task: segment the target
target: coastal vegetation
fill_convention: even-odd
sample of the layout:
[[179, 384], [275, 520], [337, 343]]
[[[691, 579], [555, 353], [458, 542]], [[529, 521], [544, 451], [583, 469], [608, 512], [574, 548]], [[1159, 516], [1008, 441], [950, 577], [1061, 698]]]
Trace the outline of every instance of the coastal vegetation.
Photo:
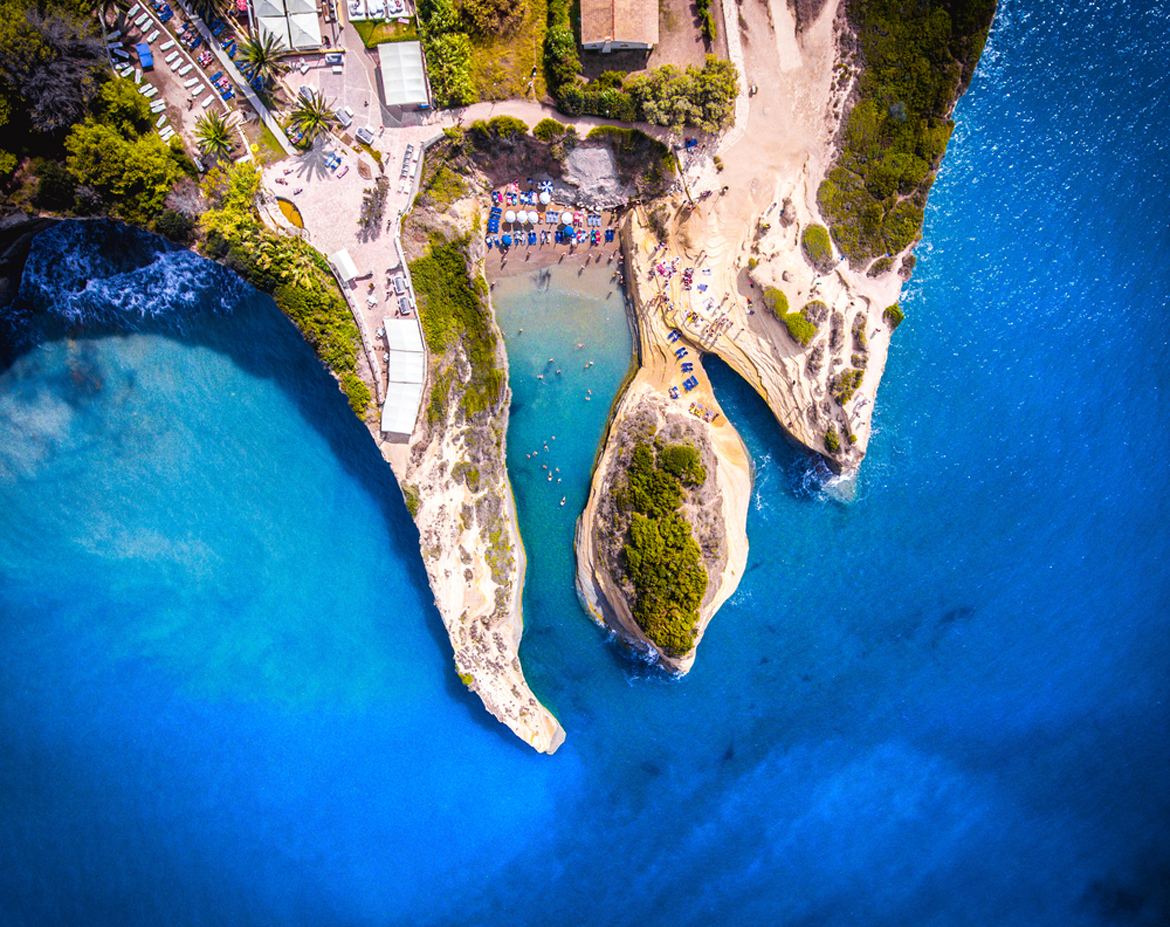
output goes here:
[[680, 509], [687, 488], [698, 488], [707, 478], [696, 449], [686, 445], [664, 445], [639, 442], [635, 447], [617, 498], [619, 510], [629, 518], [627, 540], [622, 550], [626, 573], [633, 588], [631, 613], [645, 636], [670, 657], [681, 657], [692, 650], [699, 619], [699, 608], [709, 580], [690, 526]]
[[926, 196], [953, 129], [952, 108], [969, 82], [982, 50], [995, 9], [995, 0], [950, 0], [929, 4], [906, 4], [899, 0], [849, 0], [848, 14], [857, 32], [862, 67], [857, 99], [845, 124], [836, 161], [818, 190], [818, 206], [828, 223], [834, 241], [853, 267], [860, 268], [877, 258], [896, 254], [911, 246], [920, 233]]
[[[465, 353], [469, 370], [462, 397], [463, 408], [469, 417], [497, 407], [504, 393], [505, 373], [497, 364], [498, 340], [493, 329], [482, 276], [476, 275], [474, 284], [470, 275], [469, 238], [465, 236], [448, 240], [435, 232], [431, 238], [427, 253], [409, 264], [411, 278], [418, 296], [420, 317], [428, 349], [436, 357], [442, 357], [453, 348]], [[449, 372], [432, 386], [433, 413], [428, 409], [428, 417], [437, 417], [445, 411], [454, 376]], [[440, 366], [450, 371], [450, 365], [444, 364]]]
[[900, 325], [904, 318], [904, 314], [899, 304], [895, 303], [884, 310], [883, 317], [890, 326], [891, 330], [895, 330]]
[[254, 204], [259, 190], [259, 174], [253, 165], [245, 163], [209, 171], [202, 190], [211, 207], [200, 216], [208, 256], [222, 260], [258, 289], [271, 294], [278, 307], [296, 325], [322, 362], [337, 375], [355, 413], [362, 417], [368, 409], [372, 395], [356, 371], [359, 336], [351, 311], [336, 285], [324, 256], [301, 238], [282, 235], [262, 227]]

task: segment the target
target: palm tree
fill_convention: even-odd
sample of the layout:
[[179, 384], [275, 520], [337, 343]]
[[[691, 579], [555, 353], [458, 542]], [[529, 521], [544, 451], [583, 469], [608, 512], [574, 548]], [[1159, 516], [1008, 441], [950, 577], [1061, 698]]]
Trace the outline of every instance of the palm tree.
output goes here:
[[210, 23], [215, 20], [222, 11], [224, 6], [224, 0], [190, 0], [190, 6], [192, 11], [203, 19], [205, 23]]
[[274, 79], [290, 69], [281, 61], [279, 55], [285, 50], [271, 32], [261, 37], [250, 37], [239, 45], [239, 52], [246, 71], [250, 72], [251, 76], [259, 77], [266, 87], [272, 83]]
[[229, 127], [224, 119], [218, 112], [213, 111], [200, 116], [196, 123], [195, 134], [199, 148], [214, 158], [226, 160], [231, 156], [236, 144]]
[[298, 96], [297, 102], [290, 114], [290, 124], [302, 134], [306, 143], [311, 143], [315, 138], [328, 130], [336, 121], [333, 111], [334, 104], [325, 100], [324, 95], [311, 92]]

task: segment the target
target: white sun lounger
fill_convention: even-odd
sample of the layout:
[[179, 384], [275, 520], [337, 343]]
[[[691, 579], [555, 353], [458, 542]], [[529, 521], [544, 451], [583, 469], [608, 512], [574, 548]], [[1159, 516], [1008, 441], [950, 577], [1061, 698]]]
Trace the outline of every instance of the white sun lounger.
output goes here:
[[161, 128], [167, 120], [167, 116], [163, 113], [158, 119], [155, 124], [157, 128]]
[[142, 13], [135, 21], [135, 25], [141, 30], [149, 20], [149, 16], [145, 13]]
[[160, 33], [158, 29], [154, 29], [146, 38], [146, 43], [153, 43], [158, 37]]
[[205, 108], [211, 104], [216, 98], [216, 93], [210, 93], [206, 96], [205, 96], [201, 102], [201, 105]]
[[161, 100], [151, 101], [150, 108], [153, 113], [159, 113], [163, 111], [166, 106], [165, 102]]
[[176, 134], [174, 129], [168, 126], [161, 130], [160, 135], [163, 141], [168, 141]]
[[153, 97], [158, 93], [157, 88], [151, 85], [148, 90], [143, 94], [149, 99]]
[[192, 70], [193, 66], [192, 64], [188, 64], [180, 68], [177, 72], [179, 76], [184, 77]]
[[166, 51], [170, 49], [175, 46], [175, 40], [169, 40], [160, 46], [160, 51]]
[[129, 57], [129, 53], [120, 47], [116, 47], [111, 49], [114, 55], [118, 56], [120, 58], [128, 61]]
[[127, 13], [127, 18], [132, 18], [137, 15], [141, 8], [139, 3], [135, 3], [129, 10]]
[[136, 67], [134, 71], [134, 79], [136, 84], [141, 85], [142, 81], [142, 72], [140, 68]]
[[107, 40], [112, 40], [121, 39], [122, 34], [121, 30], [115, 30], [107, 35]]
[[185, 82], [184, 87], [188, 89], [195, 85], [199, 83], [199, 78], [190, 78]]

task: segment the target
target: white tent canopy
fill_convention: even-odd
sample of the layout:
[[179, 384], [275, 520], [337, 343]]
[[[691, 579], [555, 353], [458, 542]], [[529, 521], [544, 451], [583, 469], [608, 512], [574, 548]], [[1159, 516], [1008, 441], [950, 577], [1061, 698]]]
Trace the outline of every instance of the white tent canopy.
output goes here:
[[315, 13], [296, 13], [288, 16], [289, 33], [291, 46], [295, 49], [317, 48], [321, 46], [322, 40], [318, 18]]
[[399, 106], [421, 104], [429, 102], [427, 83], [424, 70], [421, 46], [418, 41], [382, 43], [378, 45], [379, 60], [386, 105]]
[[422, 353], [424, 349], [421, 335], [418, 324], [414, 319], [392, 319], [385, 316], [383, 320], [388, 349], [394, 351]]
[[317, 8], [315, 0], [285, 0], [285, 6], [289, 14], [311, 13], [316, 14]]
[[273, 35], [278, 43], [285, 48], [291, 48], [287, 26], [287, 22], [283, 14], [276, 16], [263, 16], [258, 19], [261, 35]]
[[423, 383], [410, 383], [396, 382], [392, 380], [387, 385], [381, 420], [381, 430], [386, 433], [410, 436], [419, 412], [423, 389]]
[[329, 261], [336, 271], [340, 279], [344, 282], [349, 282], [358, 276], [358, 271], [351, 257], [346, 249], [342, 249], [329, 257]]
[[285, 13], [281, 0], [253, 0], [253, 10], [254, 14], [259, 20], [268, 17], [284, 17]]

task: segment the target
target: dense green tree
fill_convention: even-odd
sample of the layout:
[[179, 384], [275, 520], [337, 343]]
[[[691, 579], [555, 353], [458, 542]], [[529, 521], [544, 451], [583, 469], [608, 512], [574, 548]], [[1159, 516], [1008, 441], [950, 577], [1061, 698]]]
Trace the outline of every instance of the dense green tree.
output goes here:
[[99, 77], [108, 70], [104, 45], [95, 32], [94, 25], [65, 10], [48, 7], [43, 13], [34, 6], [23, 10], [19, 5], [10, 3], [0, 6], [0, 16], [6, 17], [0, 24], [0, 78], [22, 100], [34, 129], [41, 132], [55, 132], [77, 122], [85, 116], [90, 101], [98, 90]]
[[68, 169], [78, 183], [91, 187], [113, 202], [118, 213], [131, 221], [146, 221], [157, 214], [180, 171], [171, 149], [154, 133], [129, 140], [112, 127], [89, 120], [72, 128], [65, 142]]
[[101, 87], [94, 107], [98, 121], [111, 127], [128, 137], [140, 135], [150, 128], [153, 118], [149, 102], [138, 90], [138, 86], [130, 79], [114, 78], [105, 82]]
[[632, 96], [645, 120], [657, 125], [667, 126], [677, 133], [688, 125], [711, 133], [726, 128], [734, 117], [734, 105], [738, 90], [738, 73], [733, 63], [709, 55], [703, 68], [689, 67], [684, 71], [670, 64], [656, 68], [647, 74], [637, 76], [625, 82], [625, 90]]

